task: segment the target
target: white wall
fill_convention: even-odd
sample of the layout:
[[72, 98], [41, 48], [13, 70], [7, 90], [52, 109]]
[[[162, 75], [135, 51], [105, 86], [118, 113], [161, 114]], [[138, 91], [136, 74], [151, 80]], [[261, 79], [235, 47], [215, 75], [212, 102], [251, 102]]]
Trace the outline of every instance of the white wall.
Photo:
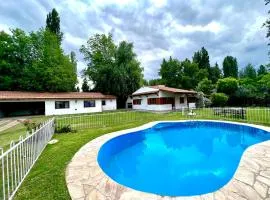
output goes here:
[[[154, 94], [148, 95], [134, 96], [133, 99], [142, 99], [141, 104], [142, 105], [133, 105], [133, 109], [138, 110], [146, 110], [161, 111], [172, 110], [172, 104], [158, 105], [148, 105], [147, 100], [149, 98], [169, 97], [174, 97], [175, 99], [175, 107], [176, 109], [180, 109], [188, 106], [187, 103], [187, 96], [183, 94], [175, 94], [167, 92], [161, 91], [159, 91], [158, 95]], [[180, 104], [180, 96], [184, 97], [184, 104]]]
[[105, 100], [106, 104], [107, 105], [102, 106], [102, 110], [105, 111], [112, 110], [116, 110], [117, 108], [117, 104], [116, 99], [107, 99]]
[[[100, 99], [96, 100], [95, 101], [95, 107], [92, 107], [84, 108], [84, 100], [72, 100], [66, 99], [68, 100], [46, 100], [45, 103], [45, 115], [57, 115], [74, 114], [87, 113], [98, 112], [102, 112], [102, 108], [101, 101]], [[69, 108], [63, 109], [55, 109], [55, 101], [69, 101], [70, 103]]]

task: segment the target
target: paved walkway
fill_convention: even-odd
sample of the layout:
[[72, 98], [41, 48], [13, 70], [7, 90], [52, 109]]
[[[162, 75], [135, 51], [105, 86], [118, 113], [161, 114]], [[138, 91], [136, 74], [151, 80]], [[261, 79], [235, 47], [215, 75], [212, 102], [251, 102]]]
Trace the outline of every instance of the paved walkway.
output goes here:
[[[148, 128], [153, 123], [150, 123], [135, 129], [126, 130], [108, 134], [95, 139], [91, 141], [80, 149], [75, 155], [66, 170], [66, 181], [70, 195], [73, 200], [119, 200], [166, 200], [214, 200], [270, 200], [270, 141], [265, 142], [249, 147], [242, 156], [239, 166], [234, 176], [229, 183], [219, 190], [215, 192], [204, 195], [187, 197], [172, 197], [160, 196], [131, 189], [121, 185], [115, 182], [104, 173], [99, 166], [97, 160], [97, 155], [100, 148], [105, 142], [114, 137], [130, 132]], [[270, 131], [270, 128], [265, 128], [263, 129]]]
[[0, 120], [0, 135], [1, 133], [1, 132], [13, 127], [14, 126], [20, 123], [21, 120], [25, 120], [23, 119], [10, 119], [8, 120]]

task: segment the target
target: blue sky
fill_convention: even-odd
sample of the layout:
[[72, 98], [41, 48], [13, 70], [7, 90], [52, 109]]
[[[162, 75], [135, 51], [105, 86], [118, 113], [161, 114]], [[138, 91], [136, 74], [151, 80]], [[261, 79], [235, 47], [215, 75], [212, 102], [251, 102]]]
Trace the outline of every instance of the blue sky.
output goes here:
[[162, 59], [171, 56], [181, 59], [187, 58], [191, 58], [194, 52], [204, 45], [210, 54], [211, 64], [217, 62], [221, 65], [223, 58], [227, 55], [231, 55], [237, 57], [241, 68], [249, 62], [257, 66], [268, 63], [266, 31], [261, 27], [267, 16], [267, 8], [262, 0], [150, 0], [141, 1], [137, 0], [60, 0], [19, 0], [9, 0], [0, 2], [0, 30], [8, 31], [11, 28], [20, 28], [26, 31], [34, 31], [45, 25], [46, 14], [53, 8], [56, 8], [60, 15], [61, 19], [61, 28], [64, 33], [63, 47], [66, 53], [72, 51], [76, 52], [78, 59], [78, 71], [84, 69], [86, 65], [83, 60], [82, 56], [78, 50], [82, 44], [86, 43], [87, 39], [92, 35], [96, 33], [105, 33], [112, 32], [114, 40], [118, 42], [122, 40], [126, 40], [134, 43], [135, 51], [144, 70], [145, 79], [157, 78], [160, 65]]

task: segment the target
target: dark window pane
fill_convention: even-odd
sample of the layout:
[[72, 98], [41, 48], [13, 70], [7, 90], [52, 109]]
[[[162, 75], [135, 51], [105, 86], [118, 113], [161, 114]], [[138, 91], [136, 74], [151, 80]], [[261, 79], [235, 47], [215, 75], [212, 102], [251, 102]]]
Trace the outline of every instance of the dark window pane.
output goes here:
[[90, 100], [88, 101], [84, 101], [84, 106], [85, 108], [90, 107], [95, 107], [95, 100]]
[[55, 109], [66, 109], [70, 107], [69, 105], [69, 101], [55, 101]]
[[106, 101], [104, 100], [102, 100], [102, 104], [103, 106], [106, 105]]

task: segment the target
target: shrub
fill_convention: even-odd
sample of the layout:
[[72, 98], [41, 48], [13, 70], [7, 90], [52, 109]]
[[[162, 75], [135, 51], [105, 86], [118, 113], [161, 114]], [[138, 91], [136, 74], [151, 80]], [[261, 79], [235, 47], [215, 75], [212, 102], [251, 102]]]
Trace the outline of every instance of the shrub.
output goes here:
[[75, 130], [70, 126], [72, 125], [67, 125], [63, 126], [59, 128], [58, 128], [54, 131], [57, 133], [65, 133], [76, 132], [76, 130]]
[[220, 79], [217, 83], [217, 92], [222, 93], [226, 93], [224, 94], [230, 95], [234, 94], [238, 88], [238, 83], [237, 79], [230, 77], [228, 78]]
[[228, 100], [228, 96], [226, 94], [222, 93], [213, 93], [211, 96], [212, 105], [215, 106], [225, 106]]
[[33, 121], [29, 120], [25, 120], [21, 122], [23, 123], [23, 124], [26, 128], [28, 132], [30, 132], [35, 129], [39, 126], [40, 126], [40, 123], [37, 123]]

